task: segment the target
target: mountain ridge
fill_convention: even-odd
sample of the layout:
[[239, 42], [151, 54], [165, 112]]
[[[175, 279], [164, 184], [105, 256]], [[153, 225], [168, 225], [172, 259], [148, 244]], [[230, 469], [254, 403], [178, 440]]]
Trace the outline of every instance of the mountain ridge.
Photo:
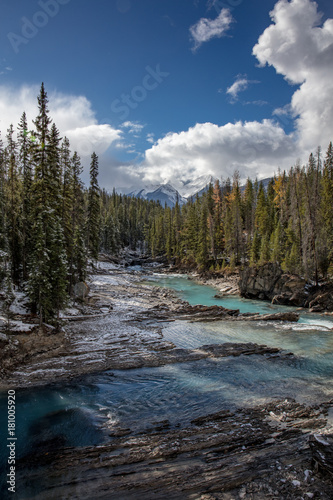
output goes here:
[[[171, 208], [175, 205], [177, 200], [181, 206], [198, 195], [199, 196], [206, 192], [210, 184], [215, 184], [217, 178], [209, 174], [198, 177], [197, 179], [178, 183], [178, 189], [169, 183], [147, 185], [143, 187], [137, 188], [119, 189], [119, 192], [127, 195], [154, 201], [159, 201], [163, 207], [165, 204]], [[266, 189], [271, 178], [266, 178], [258, 181], [259, 183], [263, 181], [264, 188]], [[243, 191], [245, 188], [245, 184], [241, 186]]]

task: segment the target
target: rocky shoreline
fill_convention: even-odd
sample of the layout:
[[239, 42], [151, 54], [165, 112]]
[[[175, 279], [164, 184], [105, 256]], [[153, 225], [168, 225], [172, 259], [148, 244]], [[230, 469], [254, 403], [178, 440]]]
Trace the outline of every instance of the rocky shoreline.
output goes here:
[[[330, 468], [330, 453], [326, 454], [329, 465], [321, 461], [323, 443], [330, 440], [333, 432], [332, 399], [310, 407], [290, 399], [282, 401], [273, 398], [272, 402], [259, 406], [207, 415], [203, 407], [202, 417], [193, 420], [191, 424], [180, 424], [172, 427], [168, 421], [157, 422], [155, 427], [140, 433], [122, 428], [110, 430], [110, 442], [96, 447], [70, 448], [37, 452], [20, 460], [18, 481], [27, 492], [37, 490], [31, 498], [63, 498], [148, 499], [157, 498], [215, 500], [283, 498], [287, 499], [316, 498], [330, 500], [333, 483]], [[278, 320], [298, 321], [297, 312], [286, 318], [241, 315], [237, 311], [218, 307], [192, 306], [178, 299], [172, 291], [140, 283], [140, 275], [120, 267], [104, 264], [91, 279], [90, 292], [84, 303], [78, 304], [66, 313], [62, 331], [57, 333], [52, 328], [41, 330], [36, 326], [28, 333], [16, 333], [0, 338], [1, 389], [39, 386], [73, 379], [87, 373], [94, 373], [111, 369], [124, 369], [160, 366], [164, 364], [242, 356], [264, 356], [270, 363], [294, 357], [292, 353], [273, 347], [251, 343], [230, 343], [207, 345], [194, 349], [180, 349], [163, 338], [162, 323], [176, 320], [195, 321], [235, 321]]]
[[223, 411], [195, 419], [188, 425], [171, 428], [168, 421], [157, 422], [155, 427], [140, 434], [132, 435], [129, 429], [109, 434], [113, 437], [108, 444], [93, 447], [75, 448], [32, 454], [20, 461], [18, 481], [28, 489], [39, 492], [33, 499], [55, 498], [88, 499], [95, 498], [112, 500], [167, 499], [233, 500], [244, 499], [254, 500], [275, 499], [303, 499], [310, 498], [331, 500], [332, 480], [318, 461], [314, 461], [311, 445], [318, 452], [318, 444], [329, 443], [326, 426], [328, 411], [333, 402], [311, 407], [299, 404], [292, 400], [283, 400], [252, 408], [235, 411]]
[[328, 282], [317, 285], [299, 276], [284, 273], [278, 264], [269, 263], [258, 268], [254, 267], [248, 267], [240, 272], [239, 289], [241, 296], [252, 299], [269, 300], [273, 304], [285, 305], [308, 308], [310, 312], [333, 312], [333, 284]]
[[[232, 310], [219, 306], [191, 306], [185, 301], [180, 300], [171, 290], [140, 283], [140, 275], [119, 266], [111, 266], [111, 270], [95, 269], [95, 276], [90, 286], [90, 293], [83, 302], [75, 305], [75, 314], [69, 315], [65, 313], [63, 320], [64, 325], [60, 332], [55, 332], [53, 327], [33, 325], [30, 315], [16, 314], [16, 320], [26, 326], [26, 331], [14, 332], [9, 335], [0, 334], [0, 389], [5, 390], [14, 386], [18, 388], [49, 384], [56, 380], [69, 380], [84, 374], [113, 369], [125, 369], [161, 366], [165, 364], [184, 362], [203, 358], [208, 355], [202, 349], [194, 350], [176, 349], [175, 345], [164, 340], [160, 323], [181, 319], [188, 321], [287, 321], [296, 322], [300, 316], [297, 312], [277, 313], [262, 315], [251, 313], [240, 314], [238, 310]], [[106, 274], [110, 283], [100, 285], [97, 278]], [[73, 308], [68, 311], [73, 314]]]

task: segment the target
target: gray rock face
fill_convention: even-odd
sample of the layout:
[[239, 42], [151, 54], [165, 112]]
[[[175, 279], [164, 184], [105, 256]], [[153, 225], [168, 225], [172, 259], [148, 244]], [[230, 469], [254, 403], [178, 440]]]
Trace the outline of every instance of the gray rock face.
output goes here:
[[312, 297], [309, 303], [309, 307], [311, 312], [319, 312], [327, 310], [328, 311], [333, 311], [333, 295], [332, 290], [328, 291], [320, 291]]
[[75, 298], [82, 300], [85, 300], [88, 295], [89, 291], [89, 289], [88, 285], [84, 282], [80, 282], [76, 284], [75, 284], [73, 288], [73, 291]]
[[247, 298], [269, 300], [276, 304], [285, 305], [292, 305], [300, 307], [304, 306], [308, 296], [305, 287], [307, 283], [305, 279], [294, 275], [285, 274], [277, 263], [268, 263], [258, 268], [249, 267], [240, 273], [240, 292], [242, 296]]
[[308, 282], [304, 278], [294, 275], [284, 273], [279, 265], [275, 263], [268, 263], [260, 267], [248, 267], [241, 271], [239, 285], [241, 296], [251, 299], [269, 300], [274, 304], [301, 307], [309, 307], [311, 312], [333, 311], [333, 285], [327, 283], [317, 287]]

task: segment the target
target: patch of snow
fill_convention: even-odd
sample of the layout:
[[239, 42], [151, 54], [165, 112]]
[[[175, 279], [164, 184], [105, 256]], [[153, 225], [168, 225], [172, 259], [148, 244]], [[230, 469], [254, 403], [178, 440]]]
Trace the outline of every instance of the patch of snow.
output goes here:
[[315, 434], [314, 436], [316, 440], [317, 441], [322, 444], [326, 446], [330, 445], [329, 444], [321, 435]]
[[186, 198], [188, 198], [195, 195], [206, 188], [211, 182], [214, 185], [216, 178], [209, 174], [203, 175], [195, 179], [182, 182], [182, 187], [179, 187], [178, 191]]
[[101, 313], [106, 314], [110, 312], [110, 309], [107, 307], [103, 307], [100, 309]]
[[59, 313], [61, 318], [68, 316], [77, 316], [81, 314], [82, 314], [77, 308], [71, 307], [72, 308], [67, 308]]
[[11, 321], [10, 324], [10, 329], [11, 331], [20, 332], [24, 332], [31, 331], [34, 327], [36, 325], [31, 324], [27, 324], [22, 322], [23, 321]]
[[17, 371], [13, 372], [13, 375], [18, 376], [18, 375], [21, 376], [25, 377], [36, 376], [34, 375], [39, 374], [41, 375], [47, 373], [48, 377], [50, 374], [51, 373], [62, 373], [67, 371], [63, 368], [52, 368], [50, 369], [45, 369], [47, 370], [40, 369], [34, 370], [31, 372], [27, 372]]
[[106, 275], [93, 275], [91, 278], [91, 284], [94, 285], [111, 285], [118, 286], [124, 284], [123, 280], [113, 277]]
[[15, 314], [21, 314], [23, 315], [28, 313], [27, 308], [21, 303], [27, 300], [27, 297], [25, 293], [16, 291], [13, 291], [15, 298], [13, 302], [10, 306], [10, 311]]
[[109, 262], [98, 262], [97, 268], [100, 270], [106, 270], [104, 271], [114, 270], [118, 270], [120, 266], [116, 264]]
[[307, 469], [307, 470], [304, 471], [305, 479], [305, 481], [308, 481], [309, 478], [312, 473], [312, 471], [311, 471]]

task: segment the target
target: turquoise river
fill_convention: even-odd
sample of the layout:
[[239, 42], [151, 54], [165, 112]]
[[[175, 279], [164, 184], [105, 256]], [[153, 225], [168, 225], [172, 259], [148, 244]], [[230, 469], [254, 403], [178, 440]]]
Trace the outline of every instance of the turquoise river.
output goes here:
[[[18, 390], [16, 395], [17, 433], [17, 455], [21, 457], [36, 450], [43, 450], [43, 446], [73, 446], [96, 445], [110, 439], [107, 431], [114, 426], [129, 427], [133, 432], [147, 430], [160, 421], [168, 419], [171, 425], [188, 421], [198, 416], [228, 408], [240, 407], [273, 399], [290, 397], [304, 402], [327, 401], [333, 397], [333, 317], [302, 312], [299, 323], [267, 322], [234, 322], [192, 323], [177, 321], [163, 324], [163, 336], [178, 347], [195, 348], [205, 344], [229, 342], [253, 342], [282, 348], [296, 356], [269, 359], [264, 356], [244, 356], [233, 358], [210, 359], [159, 367], [107, 372], [84, 376], [74, 382], [57, 384], [41, 388]], [[179, 297], [193, 304], [218, 304], [230, 308], [238, 308], [242, 312], [258, 312], [265, 313], [287, 309], [266, 302], [246, 300], [239, 297], [214, 298], [216, 290], [207, 286], [197, 284], [183, 276], [168, 276], [156, 274], [144, 277], [146, 283], [174, 289]], [[1, 430], [6, 428], [7, 393], [0, 395]], [[7, 451], [1, 442], [1, 470]]]

